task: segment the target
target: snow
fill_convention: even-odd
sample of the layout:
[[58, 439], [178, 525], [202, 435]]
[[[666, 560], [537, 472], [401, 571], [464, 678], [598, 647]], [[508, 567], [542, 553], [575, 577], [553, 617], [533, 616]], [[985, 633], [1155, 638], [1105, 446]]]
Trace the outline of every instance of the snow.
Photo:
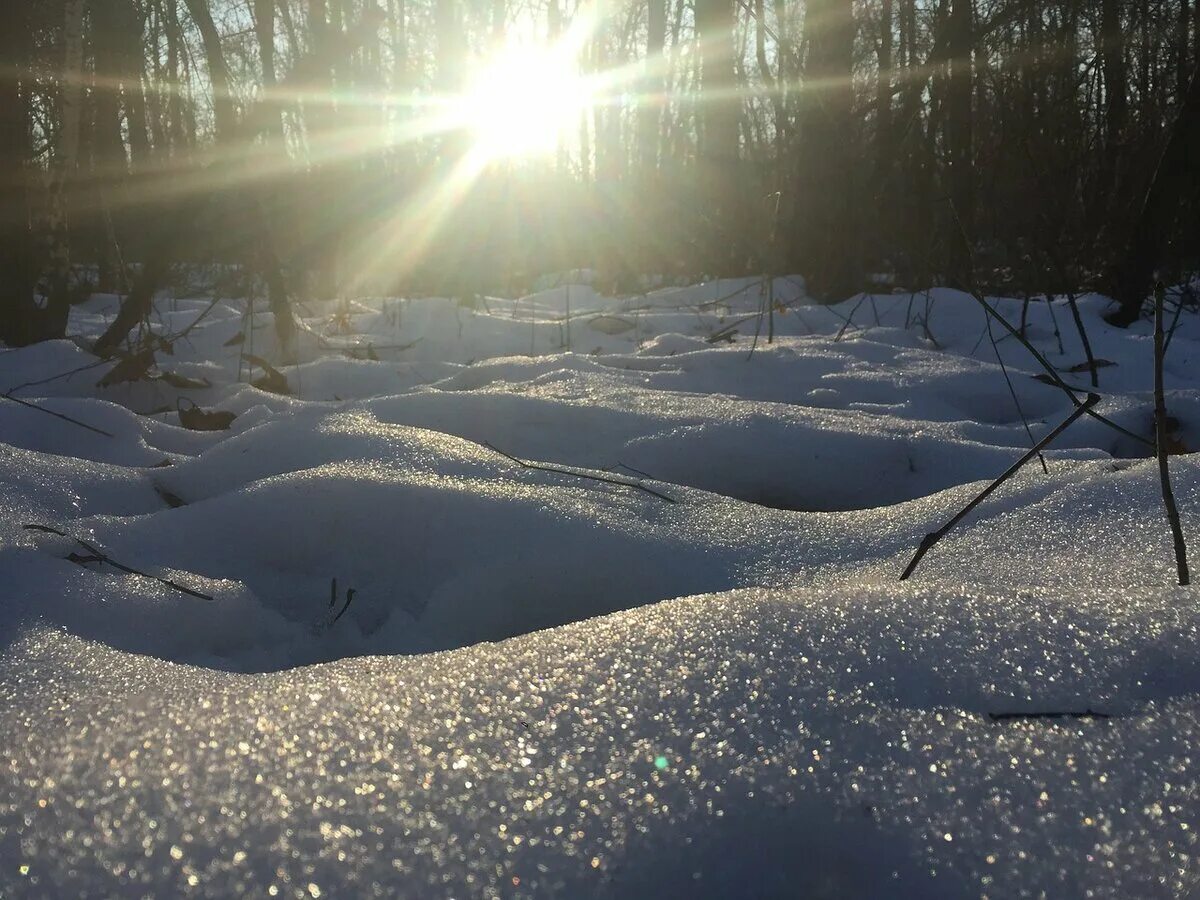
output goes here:
[[[208, 380], [210, 388], [177, 388], [159, 379], [97, 387], [110, 363], [14, 391], [13, 396], [111, 433], [110, 438], [10, 401], [0, 403], [0, 895], [536, 896], [1173, 897], [1200, 892], [1195, 842], [1200, 823], [1200, 615], [1192, 588], [1178, 588], [1155, 467], [1138, 441], [1085, 418], [999, 490], [928, 554], [910, 581], [896, 581], [916, 546], [1073, 409], [1020, 344], [986, 321], [973, 299], [950, 291], [857, 298], [835, 307], [806, 306], [799, 281], [779, 279], [773, 341], [756, 332], [757, 285], [733, 280], [610, 300], [579, 284], [469, 308], [436, 298], [308, 304], [293, 364], [284, 365], [268, 312], [233, 299], [216, 303], [153, 369]], [[1107, 327], [1102, 297], [1078, 304], [1097, 358], [1103, 413], [1138, 436], [1151, 437], [1150, 330]], [[1184, 449], [1200, 445], [1199, 320], [1184, 313], [1168, 354], [1168, 404]], [[1090, 383], [1069, 308], [1037, 300], [1026, 310], [1030, 338], [1073, 385]], [[0, 352], [0, 392], [98, 362], [71, 340]], [[1200, 462], [1182, 454], [1171, 465], [1186, 534], [1200, 534]], [[181, 398], [236, 414], [229, 431], [197, 432], [180, 426]], [[154, 330], [177, 335], [210, 306], [205, 298], [164, 300]], [[269, 358], [288, 379], [290, 397], [251, 387], [240, 350]], [[188, 595], [147, 577], [65, 559], [84, 550], [78, 538], [124, 564], [213, 598]], [[116, 298], [99, 296], [73, 311], [72, 333], [95, 336], [111, 316]], [[990, 714], [1089, 710], [1108, 717], [993, 719]], [[1008, 321], [1021, 321], [1021, 300], [993, 300]], [[731, 344], [705, 339], [741, 319]]]

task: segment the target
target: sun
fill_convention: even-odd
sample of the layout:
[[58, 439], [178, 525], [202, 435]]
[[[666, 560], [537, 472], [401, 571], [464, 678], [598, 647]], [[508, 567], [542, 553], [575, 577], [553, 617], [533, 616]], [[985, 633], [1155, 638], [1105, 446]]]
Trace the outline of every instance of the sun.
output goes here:
[[592, 88], [579, 71], [574, 55], [563, 47], [533, 48], [506, 48], [479, 69], [462, 99], [461, 115], [465, 126], [472, 135], [475, 147], [481, 155], [491, 159], [537, 155], [552, 152], [568, 128], [576, 126], [580, 115], [594, 100]]

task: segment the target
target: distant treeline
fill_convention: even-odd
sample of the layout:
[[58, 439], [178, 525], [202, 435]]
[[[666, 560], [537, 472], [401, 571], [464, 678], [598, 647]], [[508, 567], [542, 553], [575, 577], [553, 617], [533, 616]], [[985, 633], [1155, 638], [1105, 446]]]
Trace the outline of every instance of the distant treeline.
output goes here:
[[[71, 295], [65, 275], [72, 262], [98, 265], [98, 289], [130, 290], [130, 262], [147, 262], [149, 290], [172, 262], [222, 260], [261, 270], [281, 304], [296, 293], [342, 294], [364, 289], [516, 292], [541, 272], [589, 266], [616, 290], [644, 271], [689, 278], [771, 271], [804, 273], [817, 296], [844, 298], [882, 273], [911, 288], [941, 282], [1019, 293], [1092, 287], [1118, 294], [1144, 292], [1150, 270], [1180, 275], [1200, 259], [1200, 133], [1193, 77], [1200, 52], [1199, 0], [536, 0], [25, 0], [0, 3], [0, 339], [13, 344], [61, 333]], [[461, 90], [472, 65], [513, 35], [553, 42], [585, 17], [594, 23], [580, 55], [585, 72], [616, 72], [604, 101], [589, 107], [555, 152], [536, 158], [491, 161], [465, 181], [457, 179], [471, 136], [422, 127], [442, 98]], [[1156, 173], [1164, 180], [1147, 204]]]

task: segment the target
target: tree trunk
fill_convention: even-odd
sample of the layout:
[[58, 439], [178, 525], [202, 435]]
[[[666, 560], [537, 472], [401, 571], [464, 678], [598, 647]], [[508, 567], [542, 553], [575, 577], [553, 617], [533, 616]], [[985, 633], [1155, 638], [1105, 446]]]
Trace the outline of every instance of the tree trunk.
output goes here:
[[948, 274], [953, 285], [968, 290], [974, 281], [971, 262], [971, 244], [975, 239], [975, 205], [972, 148], [973, 142], [973, 113], [972, 108], [973, 86], [973, 0], [951, 0], [946, 42], [949, 59], [945, 105], [944, 136], [947, 165], [948, 193], [953, 207], [948, 223], [948, 245], [951, 249]]
[[230, 88], [229, 77], [219, 34], [213, 21], [207, 0], [183, 0], [188, 12], [200, 33], [212, 90], [214, 126], [218, 142], [228, 139], [234, 132], [236, 125], [236, 113]]
[[805, 13], [805, 30], [808, 46], [798, 160], [797, 187], [792, 223], [798, 264], [808, 279], [812, 294], [827, 299], [843, 299], [858, 288], [857, 236], [853, 218], [854, 191], [851, 146], [852, 91], [851, 86], [853, 40], [855, 31], [852, 0], [810, 0]]
[[1120, 307], [1107, 318], [1113, 325], [1126, 326], [1138, 320], [1152, 283], [1155, 269], [1161, 262], [1179, 212], [1181, 200], [1194, 185], [1198, 173], [1194, 148], [1200, 136], [1200, 64], [1193, 68], [1188, 88], [1133, 226], [1121, 258], [1109, 274], [1110, 290]]
[[664, 90], [663, 67], [665, 63], [663, 53], [666, 28], [666, 0], [648, 0], [648, 14], [646, 68], [643, 78], [643, 95], [640, 99], [638, 113], [638, 136], [639, 166], [642, 177], [648, 185], [654, 177], [657, 169], [662, 109], [662, 95]]
[[270, 141], [279, 152], [283, 152], [283, 133], [282, 112], [275, 98], [275, 93], [277, 78], [275, 64], [275, 35], [274, 0], [254, 0], [255, 27], [262, 69], [262, 94], [260, 102], [262, 106], [262, 121]]
[[101, 292], [113, 292], [124, 286], [125, 273], [120, 272], [114, 245], [114, 233], [120, 223], [114, 214], [114, 200], [125, 190], [128, 173], [126, 150], [122, 131], [119, 84], [123, 66], [124, 25], [117, 2], [93, 2], [91, 6], [95, 72], [92, 102], [92, 177], [89, 192], [89, 230], [94, 237], [98, 251], [98, 287]]
[[145, 19], [134, 0], [120, 0], [122, 19], [121, 73], [122, 91], [129, 137], [131, 170], [136, 174], [147, 171], [151, 165], [151, 152], [148, 135], [145, 95], [142, 82], [144, 70], [143, 45]]
[[1102, 62], [1105, 102], [1105, 153], [1111, 158], [1120, 153], [1128, 116], [1127, 94], [1128, 80], [1124, 54], [1124, 41], [1122, 17], [1122, 0], [1102, 0], [1101, 21]]
[[1189, 44], [1190, 9], [1188, 0], [1179, 0], [1179, 6], [1176, 39], [1177, 43], [1176, 52], [1176, 94], [1181, 98], [1186, 94], [1191, 67]]
[[177, 0], [165, 0], [164, 30], [167, 38], [167, 88], [168, 94], [166, 99], [167, 121], [167, 129], [170, 140], [170, 151], [172, 156], [177, 156], [183, 153], [186, 148], [186, 138], [182, 100], [182, 82], [180, 76], [180, 61], [183, 38], [178, 16]]
[[55, 336], [62, 336], [65, 332], [69, 309], [71, 203], [78, 165], [82, 99], [83, 35], [83, 0], [64, 0], [64, 54], [59, 86], [59, 130], [51, 186], [51, 216], [50, 291], [47, 303], [46, 330]]
[[882, 0], [880, 11], [880, 27], [877, 57], [878, 67], [875, 104], [876, 118], [876, 161], [877, 181], [881, 186], [885, 181], [888, 173], [895, 164], [895, 150], [892, 123], [893, 43], [893, 0]]
[[33, 243], [30, 230], [30, 112], [27, 88], [20, 79], [28, 69], [31, 39], [28, 15], [30, 7], [24, 3], [0, 3], [0, 58], [7, 63], [0, 71], [0, 340], [13, 347], [28, 344], [40, 339], [40, 311], [34, 302], [35, 273], [32, 261]]
[[695, 16], [699, 42], [700, 86], [701, 103], [700, 190], [710, 227], [705, 237], [706, 257], [718, 267], [712, 274], [740, 274], [745, 264], [744, 229], [740, 220], [739, 173], [739, 122], [741, 107], [734, 62], [734, 0], [696, 0]]

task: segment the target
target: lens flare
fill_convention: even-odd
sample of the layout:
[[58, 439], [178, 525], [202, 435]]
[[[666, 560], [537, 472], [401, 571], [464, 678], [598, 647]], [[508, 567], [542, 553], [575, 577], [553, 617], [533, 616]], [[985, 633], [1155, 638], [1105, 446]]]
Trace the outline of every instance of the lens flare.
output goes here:
[[548, 48], [507, 48], [479, 69], [461, 100], [460, 117], [473, 137], [474, 146], [486, 157], [494, 159], [535, 155], [552, 152], [568, 128], [577, 127], [579, 114], [594, 100], [591, 85], [580, 73], [574, 55], [565, 47]]

